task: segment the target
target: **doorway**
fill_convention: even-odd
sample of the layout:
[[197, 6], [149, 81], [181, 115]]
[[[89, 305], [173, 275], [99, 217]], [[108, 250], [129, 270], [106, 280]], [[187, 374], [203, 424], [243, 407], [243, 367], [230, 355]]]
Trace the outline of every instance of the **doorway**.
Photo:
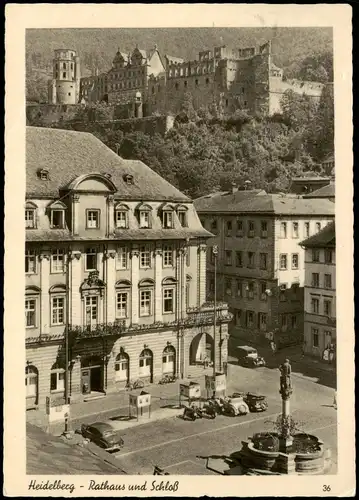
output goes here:
[[81, 385], [83, 394], [88, 394], [92, 392], [103, 392], [103, 363], [100, 357], [94, 356], [95, 357], [86, 358], [81, 364]]

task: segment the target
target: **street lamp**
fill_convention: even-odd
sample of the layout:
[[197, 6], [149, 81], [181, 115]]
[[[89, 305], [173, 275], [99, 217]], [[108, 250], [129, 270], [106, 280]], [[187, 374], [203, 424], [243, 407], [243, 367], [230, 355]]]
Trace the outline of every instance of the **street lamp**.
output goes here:
[[213, 245], [212, 250], [214, 257], [214, 323], [213, 346], [213, 375], [214, 381], [213, 379], [214, 387], [213, 398], [215, 398], [216, 394], [216, 390], [215, 386], [216, 382], [216, 313], [217, 291], [217, 275], [216, 277], [217, 269], [217, 261], [218, 249], [218, 245]]

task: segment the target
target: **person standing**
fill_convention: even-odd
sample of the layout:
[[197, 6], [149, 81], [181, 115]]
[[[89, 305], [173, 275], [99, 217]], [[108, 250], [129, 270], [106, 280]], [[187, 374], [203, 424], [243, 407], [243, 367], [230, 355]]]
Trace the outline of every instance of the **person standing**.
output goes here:
[[335, 390], [334, 395], [333, 402], [333, 406], [336, 410], [337, 408], [337, 393]]

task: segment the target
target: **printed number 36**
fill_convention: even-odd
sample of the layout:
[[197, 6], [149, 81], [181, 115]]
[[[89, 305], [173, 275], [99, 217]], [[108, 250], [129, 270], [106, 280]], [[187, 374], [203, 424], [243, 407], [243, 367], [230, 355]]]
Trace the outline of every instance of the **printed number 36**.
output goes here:
[[326, 492], [330, 492], [331, 490], [331, 489], [330, 485], [323, 485], [323, 491]]

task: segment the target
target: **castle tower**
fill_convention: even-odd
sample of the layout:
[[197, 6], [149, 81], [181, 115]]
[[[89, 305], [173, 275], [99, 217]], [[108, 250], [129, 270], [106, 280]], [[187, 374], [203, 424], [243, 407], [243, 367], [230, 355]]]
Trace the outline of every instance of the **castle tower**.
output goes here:
[[53, 78], [54, 84], [49, 84], [49, 103], [56, 104], [77, 104], [79, 100], [80, 84], [80, 67], [79, 58], [74, 50], [68, 49], [56, 49], [53, 61]]

